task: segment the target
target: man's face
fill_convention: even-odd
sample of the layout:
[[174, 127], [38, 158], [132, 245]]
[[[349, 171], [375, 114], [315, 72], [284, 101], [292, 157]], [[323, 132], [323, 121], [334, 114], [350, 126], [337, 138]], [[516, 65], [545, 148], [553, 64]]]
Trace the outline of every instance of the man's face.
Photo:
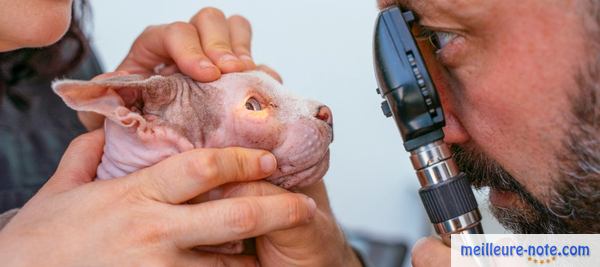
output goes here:
[[[599, 90], [589, 76], [596, 77], [599, 70], [590, 68], [590, 64], [598, 64], [595, 47], [596, 38], [589, 35], [590, 20], [584, 28], [589, 9], [587, 1], [490, 0], [486, 1], [464, 0], [378, 0], [381, 7], [399, 4], [412, 10], [417, 14], [421, 26], [438, 34], [440, 49], [426, 60], [436, 83], [446, 114], [445, 141], [456, 145], [458, 163], [478, 187], [490, 186], [490, 201], [496, 214], [504, 225], [518, 232], [599, 232], [600, 206], [600, 129]], [[588, 101], [586, 108], [581, 108], [582, 102]], [[590, 147], [587, 152], [578, 151]]]

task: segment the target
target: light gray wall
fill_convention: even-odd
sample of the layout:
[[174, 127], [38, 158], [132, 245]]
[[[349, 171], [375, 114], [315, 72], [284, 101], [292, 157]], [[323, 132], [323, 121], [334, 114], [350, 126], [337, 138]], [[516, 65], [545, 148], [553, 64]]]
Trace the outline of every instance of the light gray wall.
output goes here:
[[[417, 195], [418, 185], [394, 123], [382, 115], [379, 108], [380, 98], [375, 94], [376, 83], [373, 76], [371, 50], [372, 29], [377, 12], [375, 0], [355, 1], [339, 1], [305, 0], [301, 1], [267, 0], [244, 1], [240, 0], [203, 1], [129, 0], [92, 0], [95, 22], [94, 43], [107, 70], [113, 70], [124, 56], [135, 37], [148, 25], [187, 20], [202, 7], [211, 6], [220, 8], [227, 14], [242, 14], [251, 21], [254, 31], [254, 57], [257, 62], [269, 64], [281, 73], [287, 86], [303, 95], [317, 99], [329, 105], [334, 112], [335, 140], [332, 146], [331, 167], [326, 179], [333, 207], [339, 221], [346, 227], [369, 232], [388, 238], [395, 238], [412, 242], [430, 230], [420, 202]], [[486, 228], [494, 232], [501, 231], [493, 221], [486, 219]]]

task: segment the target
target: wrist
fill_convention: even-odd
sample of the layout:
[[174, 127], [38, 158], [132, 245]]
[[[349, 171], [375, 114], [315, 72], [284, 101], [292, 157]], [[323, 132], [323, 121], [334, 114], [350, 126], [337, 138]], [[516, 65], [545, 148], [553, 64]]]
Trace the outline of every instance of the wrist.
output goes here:
[[354, 250], [351, 246], [347, 244], [346, 246], [346, 250], [344, 260], [342, 266], [359, 267], [363, 267], [364, 265], [362, 260], [357, 251]]
[[328, 263], [322, 266], [335, 266], [362, 267], [363, 265], [361, 260], [359, 256], [347, 240], [346, 236], [340, 226], [332, 220], [335, 224], [335, 229], [338, 234], [338, 238], [332, 240], [338, 240], [336, 244], [330, 244], [331, 247], [337, 247], [339, 251], [329, 254], [334, 256], [334, 258], [329, 258], [329, 261], [324, 261]]

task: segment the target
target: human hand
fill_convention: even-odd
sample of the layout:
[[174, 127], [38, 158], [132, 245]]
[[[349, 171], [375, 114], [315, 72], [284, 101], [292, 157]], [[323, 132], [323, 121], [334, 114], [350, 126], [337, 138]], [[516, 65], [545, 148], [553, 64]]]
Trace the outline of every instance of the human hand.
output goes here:
[[[317, 209], [314, 217], [309, 223], [288, 229], [270, 232], [256, 238], [256, 251], [261, 266], [362, 266], [354, 252], [346, 241], [344, 235], [333, 216], [323, 181], [319, 182], [313, 185], [302, 189], [301, 192], [313, 198], [317, 204]], [[222, 191], [222, 196], [226, 198], [234, 198], [256, 196], [275, 196], [281, 194], [289, 194], [289, 191], [262, 181], [226, 185]]]
[[[201, 10], [193, 16], [189, 22], [177, 22], [147, 27], [134, 42], [127, 56], [116, 70], [149, 75], [153, 74], [157, 71], [168, 74], [178, 71], [189, 76], [195, 80], [202, 82], [210, 82], [218, 79], [222, 73], [238, 72], [257, 68], [266, 72], [281, 81], [280, 76], [264, 65], [257, 66], [252, 59], [251, 52], [252, 29], [248, 20], [240, 15], [231, 16], [227, 18], [221, 10], [209, 7]], [[161, 65], [165, 66], [161, 69], [156, 67]]]
[[194, 15], [189, 22], [178, 22], [147, 27], [134, 42], [127, 56], [116, 70], [126, 70], [130, 72], [149, 75], [154, 73], [157, 66], [164, 64], [164, 72], [174, 71], [176, 67], [183, 73], [201, 82], [209, 82], [218, 79], [221, 73], [236, 72], [256, 68], [250, 53], [251, 31], [250, 23], [242, 16], [232, 16], [227, 19], [221, 10], [214, 8], [204, 8]]
[[[256, 65], [251, 55], [251, 46], [252, 32], [250, 23], [244, 17], [237, 15], [226, 17], [221, 10], [214, 8], [204, 8], [194, 15], [189, 22], [178, 22], [147, 27], [134, 42], [128, 54], [121, 64], [117, 67], [116, 72], [123, 74], [139, 74], [148, 76], [155, 74], [168, 75], [180, 72], [200, 82], [209, 82], [217, 80], [224, 73], [238, 72], [256, 69], [263, 71], [281, 82], [281, 77], [269, 67], [264, 65]], [[88, 130], [100, 128], [105, 118], [97, 113], [79, 113], [80, 120]], [[112, 73], [108, 76], [101, 76], [106, 79], [114, 74]]]
[[444, 244], [439, 238], [433, 237], [427, 237], [421, 239], [417, 241], [413, 248], [412, 253], [412, 266], [417, 267], [426, 267], [433, 266], [438, 267], [451, 266], [451, 249]]
[[266, 177], [276, 168], [276, 162], [272, 155], [264, 151], [237, 148], [217, 149], [198, 149], [173, 156], [153, 166], [117, 179], [91, 182], [101, 159], [104, 136], [102, 131], [97, 130], [79, 137], [73, 141], [65, 153], [55, 174], [0, 232], [0, 262], [7, 266], [161, 266], [165, 265], [184, 266], [254, 266], [257, 260], [251, 256], [211, 254], [194, 250], [197, 246], [219, 244], [305, 224], [314, 216], [314, 202], [304, 195], [289, 193], [264, 197], [246, 197], [219, 200], [197, 204], [180, 204], [225, 183], [251, 181]]

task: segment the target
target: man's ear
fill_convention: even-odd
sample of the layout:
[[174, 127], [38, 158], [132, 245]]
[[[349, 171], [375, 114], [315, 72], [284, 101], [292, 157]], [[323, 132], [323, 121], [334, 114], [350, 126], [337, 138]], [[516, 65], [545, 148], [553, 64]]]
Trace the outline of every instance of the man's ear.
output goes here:
[[132, 126], [137, 123], [141, 126], [145, 126], [146, 122], [144, 118], [134, 110], [142, 101], [142, 91], [158, 101], [153, 101], [152, 105], [165, 104], [171, 101], [176, 95], [176, 89], [173, 83], [169, 77], [156, 76], [146, 79], [142, 76], [138, 75], [126, 75], [100, 80], [89, 81], [69, 80], [61, 80], [53, 82], [52, 87], [56, 94], [58, 94], [69, 107], [75, 110], [80, 111], [94, 112], [100, 114], [117, 123], [124, 126]]

